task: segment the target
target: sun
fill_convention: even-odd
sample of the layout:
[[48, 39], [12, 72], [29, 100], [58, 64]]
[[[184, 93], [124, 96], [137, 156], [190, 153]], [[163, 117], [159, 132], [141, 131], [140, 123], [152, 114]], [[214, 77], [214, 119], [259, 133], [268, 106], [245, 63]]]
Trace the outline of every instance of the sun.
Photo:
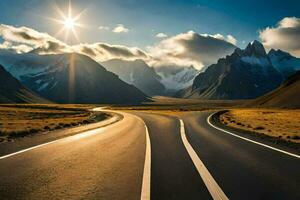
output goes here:
[[51, 20], [56, 22], [57, 23], [62, 25], [62, 28], [54, 35], [57, 36], [58, 36], [63, 33], [65, 34], [65, 41], [69, 39], [70, 35], [69, 34], [70, 32], [74, 34], [72, 35], [79, 41], [77, 28], [81, 28], [84, 27], [83, 24], [79, 23], [79, 20], [81, 16], [85, 10], [82, 11], [78, 14], [74, 16], [73, 17], [73, 12], [71, 2], [71, 0], [69, 0], [69, 4], [67, 10], [67, 12], [63, 12], [59, 7], [55, 5], [55, 8], [58, 13], [61, 17], [61, 19], [49, 18]]
[[73, 29], [75, 25], [75, 20], [71, 18], [66, 18], [68, 19], [65, 19], [63, 23], [65, 28], [68, 29]]

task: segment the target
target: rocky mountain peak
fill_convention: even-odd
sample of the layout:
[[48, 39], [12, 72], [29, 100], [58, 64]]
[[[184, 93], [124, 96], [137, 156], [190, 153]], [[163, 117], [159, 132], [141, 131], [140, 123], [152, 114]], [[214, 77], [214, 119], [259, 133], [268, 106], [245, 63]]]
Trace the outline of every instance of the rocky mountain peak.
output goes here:
[[253, 56], [263, 57], [267, 56], [267, 54], [263, 45], [263, 44], [256, 40], [252, 41], [254, 42], [249, 43], [244, 51], [244, 52], [247, 56], [251, 56], [255, 55]]

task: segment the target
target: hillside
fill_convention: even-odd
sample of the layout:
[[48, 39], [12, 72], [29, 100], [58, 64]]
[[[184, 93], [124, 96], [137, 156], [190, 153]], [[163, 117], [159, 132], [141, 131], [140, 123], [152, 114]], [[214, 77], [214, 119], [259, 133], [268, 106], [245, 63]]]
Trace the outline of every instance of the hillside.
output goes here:
[[16, 79], [9, 73], [0, 65], [0, 103], [48, 103], [48, 101], [40, 97], [28, 89], [26, 88]]
[[108, 71], [98, 63], [89, 57], [79, 54], [40, 55], [29, 53], [27, 54], [18, 54], [0, 55], [0, 62], [5, 63], [5, 68], [24, 85], [41, 96], [57, 103], [98, 103], [121, 104], [139, 103], [148, 100], [146, 95], [133, 86], [126, 83], [118, 78], [118, 76]]
[[273, 91], [265, 95], [260, 97], [253, 101], [250, 105], [253, 106], [275, 107], [296, 108], [300, 108], [300, 71], [298, 71], [298, 72], [290, 77], [279, 87]]

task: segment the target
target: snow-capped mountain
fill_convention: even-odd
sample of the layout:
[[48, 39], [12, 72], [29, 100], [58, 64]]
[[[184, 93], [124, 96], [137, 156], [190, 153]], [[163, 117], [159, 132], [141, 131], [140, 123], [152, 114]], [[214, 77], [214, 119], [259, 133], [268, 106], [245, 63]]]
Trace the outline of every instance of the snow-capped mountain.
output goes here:
[[148, 100], [147, 97], [141, 91], [119, 79], [118, 76], [108, 71], [97, 62], [86, 56], [79, 54], [39, 55], [30, 53], [24, 54], [12, 54], [7, 52], [1, 53], [0, 51], [0, 63], [3, 64], [6, 69], [25, 86], [44, 97], [54, 102], [63, 103], [134, 103]]
[[259, 41], [255, 41], [247, 45], [246, 49], [242, 50], [238, 48], [228, 57], [219, 59], [217, 63], [209, 66], [204, 72], [199, 74], [195, 79], [192, 86], [178, 93], [178, 96], [186, 98], [218, 99], [246, 99], [255, 98], [264, 94], [274, 89], [280, 85], [284, 79], [282, 74], [273, 67], [272, 63], [263, 46]]
[[293, 56], [288, 53], [281, 50], [277, 50], [271, 49], [268, 54], [269, 57], [274, 67], [279, 71], [287, 78], [295, 73], [300, 70], [300, 58], [297, 58]]
[[143, 60], [126, 61], [124, 60], [118, 59], [114, 59], [101, 63], [107, 70], [112, 72], [116, 74], [124, 81], [135, 86], [146, 94], [150, 96], [160, 95], [164, 95], [165, 91], [165, 89], [164, 85], [160, 82], [161, 78], [159, 75], [157, 75], [153, 68], [148, 66]]
[[188, 67], [170, 66], [163, 66], [161, 67], [154, 67], [154, 68], [156, 72], [161, 78], [161, 83], [165, 86], [168, 91], [167, 93], [171, 94], [189, 86], [192, 85], [194, 79], [199, 73], [198, 69], [197, 71], [193, 66]]

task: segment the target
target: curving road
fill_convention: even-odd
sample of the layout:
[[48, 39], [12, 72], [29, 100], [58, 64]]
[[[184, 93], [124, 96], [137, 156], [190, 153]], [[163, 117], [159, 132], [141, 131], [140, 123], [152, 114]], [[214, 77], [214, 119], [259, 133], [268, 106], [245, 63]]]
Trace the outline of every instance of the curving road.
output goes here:
[[123, 120], [108, 126], [88, 131], [75, 135], [66, 137], [37, 148], [6, 157], [0, 157], [0, 199], [150, 199], [282, 199], [300, 199], [300, 159], [233, 136], [217, 129], [208, 124], [207, 119], [211, 112], [189, 112], [178, 115], [141, 112], [135, 112], [130, 114], [122, 113], [124, 116]]
[[61, 139], [53, 143], [28, 151], [2, 159], [0, 159], [0, 199], [64, 199], [140, 199], [140, 194], [144, 168], [145, 144], [145, 130], [144, 123], [133, 116], [128, 114], [124, 114], [124, 119], [121, 121], [106, 127], [84, 132], [83, 133]]

